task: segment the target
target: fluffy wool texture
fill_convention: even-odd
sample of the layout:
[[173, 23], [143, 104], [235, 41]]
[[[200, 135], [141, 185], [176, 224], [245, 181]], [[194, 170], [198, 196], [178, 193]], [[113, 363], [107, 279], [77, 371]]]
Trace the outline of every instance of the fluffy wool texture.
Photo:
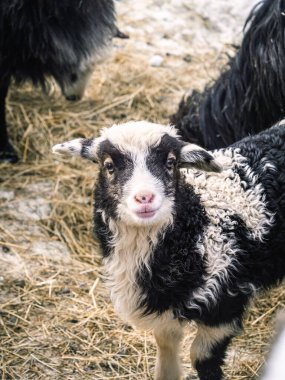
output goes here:
[[[178, 349], [185, 321], [194, 320], [198, 325], [198, 333], [194, 342], [191, 356], [193, 366], [197, 369], [200, 380], [221, 380], [223, 375], [221, 368], [227, 347], [242, 325], [243, 316], [251, 298], [258, 290], [272, 286], [282, 280], [285, 274], [285, 158], [285, 125], [281, 123], [255, 136], [246, 138], [232, 146], [211, 153], [179, 140], [172, 128], [144, 122], [115, 126], [103, 132], [98, 139], [83, 139], [59, 144], [54, 147], [54, 153], [82, 156], [100, 164], [100, 172], [95, 191], [94, 218], [95, 233], [101, 243], [106, 279], [115, 309], [122, 318], [137, 327], [154, 331], [158, 346], [158, 356], [155, 380], [177, 380], [181, 374], [178, 357]], [[153, 194], [152, 200], [141, 204], [136, 201], [137, 190], [146, 189]], [[137, 216], [137, 209], [155, 206], [155, 214], [143, 218]], [[114, 136], [113, 128], [121, 139], [110, 141]], [[141, 171], [141, 181], [138, 175], [138, 167]], [[162, 199], [157, 208], [157, 198]]]
[[[193, 298], [190, 302], [191, 307], [195, 307], [195, 299], [205, 303], [215, 303], [218, 299], [221, 283], [220, 278], [229, 278], [232, 270], [235, 271], [236, 263], [238, 261], [239, 249], [237, 241], [234, 236], [230, 239], [227, 238], [227, 234], [224, 228], [225, 226], [233, 231], [236, 227], [235, 217], [238, 216], [244, 223], [248, 231], [248, 236], [254, 241], [263, 241], [274, 222], [274, 215], [266, 207], [264, 187], [259, 182], [258, 176], [247, 163], [247, 159], [240, 154], [240, 149], [234, 149], [230, 148], [223, 151], [218, 151], [214, 152], [214, 157], [223, 164], [224, 171], [218, 174], [192, 171], [187, 171], [185, 174], [186, 181], [192, 185], [199, 196], [206, 210], [210, 223], [204, 232], [203, 239], [198, 243], [202, 257], [207, 257], [206, 270], [204, 277], [205, 282], [202, 288], [200, 288], [193, 293]], [[245, 177], [243, 180], [235, 170], [236, 166], [244, 171]], [[254, 289], [254, 285], [247, 283], [246, 288], [243, 284], [242, 291], [246, 289], [250, 292]], [[242, 181], [246, 181], [248, 188], [244, 188]], [[275, 172], [270, 166], [267, 170]]]
[[181, 101], [177, 113], [171, 117], [171, 121], [178, 129], [184, 140], [196, 143], [208, 149], [214, 149], [228, 146], [246, 136], [254, 134], [268, 128], [283, 118], [285, 114], [284, 106], [285, 100], [284, 80], [285, 64], [285, 19], [285, 0], [263, 0], [252, 11], [245, 25], [245, 33], [240, 47], [218, 79], [214, 83], [207, 86], [203, 92], [193, 91], [191, 95]]
[[[118, 314], [124, 321], [132, 324], [141, 329], [153, 329], [155, 325], [160, 324], [164, 319], [169, 320], [169, 313], [165, 316], [158, 318], [152, 315], [145, 318], [141, 318], [141, 310], [138, 309], [138, 300], [142, 301], [145, 297], [137, 283], [137, 273], [138, 269], [149, 268], [149, 262], [153, 247], [157, 245], [159, 233], [163, 229], [163, 225], [157, 225], [150, 227], [139, 228], [130, 226], [117, 226], [115, 222], [109, 219], [108, 225], [112, 231], [112, 254], [104, 259], [104, 266], [106, 277], [106, 284], [110, 290], [110, 295], [115, 309]], [[167, 225], [169, 221], [164, 222]]]
[[85, 87], [92, 72], [94, 64], [103, 58], [105, 49], [110, 43], [113, 36], [117, 31], [115, 20], [113, 0], [63, 0], [59, 1], [55, 0], [32, 1], [28, 0], [3, 0], [0, 4], [0, 159], [14, 162], [17, 158], [8, 140], [5, 116], [5, 101], [9, 86], [12, 79], [18, 82], [29, 80], [44, 87], [46, 76], [54, 77], [67, 99], [72, 100], [78, 99], [83, 95]]

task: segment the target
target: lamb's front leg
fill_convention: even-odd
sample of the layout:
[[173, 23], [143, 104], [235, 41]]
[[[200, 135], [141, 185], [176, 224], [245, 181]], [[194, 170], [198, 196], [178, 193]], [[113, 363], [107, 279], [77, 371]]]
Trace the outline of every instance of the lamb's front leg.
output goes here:
[[155, 329], [154, 334], [156, 340], [157, 346], [157, 354], [155, 372], [155, 380], [181, 380], [182, 373], [179, 356], [179, 348], [181, 341], [183, 337], [183, 328], [179, 321], [175, 320], [171, 320]]
[[223, 380], [223, 372], [221, 368], [224, 361], [226, 350], [233, 337], [238, 333], [240, 329], [237, 323], [233, 322], [234, 323], [224, 324], [213, 327], [206, 326], [202, 324], [198, 324], [198, 331], [191, 348], [191, 359], [192, 365], [197, 371], [200, 380]]

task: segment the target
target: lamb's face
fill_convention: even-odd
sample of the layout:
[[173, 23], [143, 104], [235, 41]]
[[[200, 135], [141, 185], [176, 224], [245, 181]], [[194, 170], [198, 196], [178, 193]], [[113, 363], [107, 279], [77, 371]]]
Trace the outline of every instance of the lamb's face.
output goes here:
[[199, 147], [180, 141], [173, 128], [145, 122], [132, 122], [122, 125], [116, 125], [103, 131], [100, 138], [88, 140], [80, 139], [54, 146], [54, 152], [59, 153], [78, 155], [100, 163], [100, 173], [97, 186], [99, 195], [102, 200], [100, 207], [106, 216], [130, 225], [149, 225], [165, 223], [171, 221], [174, 209], [175, 193], [179, 176], [179, 166], [184, 165], [197, 166], [212, 170], [220, 170], [211, 155]]
[[170, 220], [172, 216], [173, 207], [175, 192], [175, 186], [178, 174], [177, 165], [179, 153], [179, 143], [172, 137], [166, 134], [162, 138], [158, 144], [146, 146], [142, 149], [134, 144], [126, 149], [121, 149], [113, 144], [107, 139], [99, 145], [98, 152], [98, 160], [100, 164], [100, 176], [97, 186], [100, 187], [100, 194], [106, 194], [110, 201], [105, 203], [110, 205], [110, 209], [104, 211], [127, 224], [143, 225], [148, 224], [159, 223], [165, 220]]

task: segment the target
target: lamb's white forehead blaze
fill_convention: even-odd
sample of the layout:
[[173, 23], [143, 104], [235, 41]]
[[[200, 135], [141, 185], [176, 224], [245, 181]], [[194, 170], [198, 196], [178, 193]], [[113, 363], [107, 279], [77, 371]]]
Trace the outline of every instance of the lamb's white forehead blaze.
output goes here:
[[168, 135], [175, 138], [180, 138], [176, 130], [173, 126], [167, 125], [167, 126], [149, 122], [145, 121], [131, 121], [124, 124], [118, 125], [116, 124], [109, 128], [104, 128], [101, 132], [101, 138], [109, 140], [112, 144], [122, 151], [128, 151], [130, 152], [139, 150], [144, 151], [151, 147], [157, 146], [160, 142], [162, 137], [167, 134]]

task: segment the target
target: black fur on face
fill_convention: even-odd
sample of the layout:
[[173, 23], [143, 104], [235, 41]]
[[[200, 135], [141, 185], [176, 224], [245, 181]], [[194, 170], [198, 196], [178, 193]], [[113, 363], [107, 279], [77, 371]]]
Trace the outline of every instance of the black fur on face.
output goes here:
[[164, 187], [164, 192], [165, 196], [174, 195], [175, 186], [179, 177], [179, 164], [180, 150], [183, 144], [178, 140], [168, 135], [164, 135], [159, 145], [150, 149], [146, 162], [149, 170], [153, 175], [161, 181]]
[[134, 166], [130, 155], [123, 153], [107, 140], [100, 144], [98, 151], [98, 155], [100, 168], [99, 178], [95, 194], [100, 194], [99, 198], [102, 202], [103, 209], [107, 212], [109, 217], [116, 218], [117, 214], [116, 212], [118, 203], [122, 197], [122, 190], [125, 183], [132, 175]]

